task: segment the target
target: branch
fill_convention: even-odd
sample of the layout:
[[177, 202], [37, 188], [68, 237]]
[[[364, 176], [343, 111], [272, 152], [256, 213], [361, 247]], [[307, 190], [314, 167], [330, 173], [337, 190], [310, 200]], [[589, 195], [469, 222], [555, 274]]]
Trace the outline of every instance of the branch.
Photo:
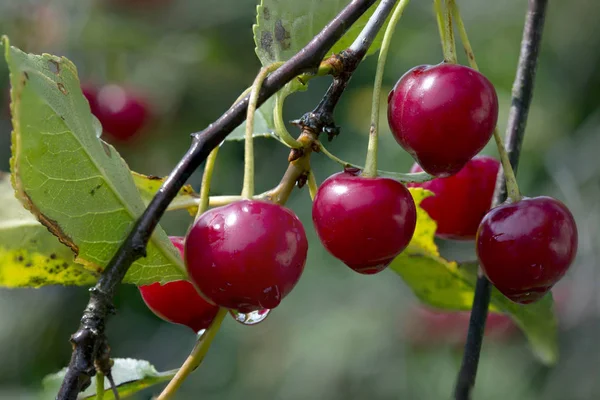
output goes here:
[[[529, 0], [525, 22], [517, 71], [512, 93], [512, 102], [510, 110], [506, 135], [506, 147], [512, 167], [516, 173], [529, 110], [533, 94], [535, 76], [547, 5], [547, 0]], [[480, 271], [476, 286], [473, 306], [470, 318], [469, 327], [463, 360], [456, 384], [455, 395], [455, 400], [470, 400], [475, 381], [491, 294], [491, 284]], [[501, 182], [497, 186], [494, 201], [494, 207], [505, 201], [507, 196], [506, 186], [501, 170], [497, 179]]]
[[[108, 314], [114, 313], [112, 301], [116, 288], [122, 280], [133, 262], [146, 254], [146, 246], [151, 235], [169, 204], [189, 177], [205, 160], [211, 151], [224, 140], [229, 133], [243, 122], [248, 105], [250, 95], [246, 95], [243, 99], [237, 102], [216, 121], [208, 126], [204, 131], [193, 134], [192, 144], [187, 152], [163, 184], [159, 191], [133, 226], [132, 230], [105, 269], [95, 287], [91, 289], [89, 302], [84, 311], [79, 329], [71, 338], [73, 352], [67, 373], [57, 396], [58, 400], [76, 400], [78, 393], [90, 385], [91, 378], [95, 373], [94, 363], [100, 354], [108, 353], [108, 345], [104, 335], [105, 325]], [[258, 98], [258, 106], [297, 76], [303, 73], [314, 73], [329, 50], [376, 0], [353, 0], [300, 51], [266, 79]]]

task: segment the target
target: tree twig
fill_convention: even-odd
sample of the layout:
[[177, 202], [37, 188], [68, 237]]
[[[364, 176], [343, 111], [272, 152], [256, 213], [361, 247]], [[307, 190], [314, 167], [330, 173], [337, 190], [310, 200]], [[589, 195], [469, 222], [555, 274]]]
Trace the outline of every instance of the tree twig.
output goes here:
[[[224, 140], [229, 133], [243, 122], [250, 97], [246, 95], [243, 99], [237, 102], [216, 121], [203, 131], [194, 134], [191, 146], [161, 187], [144, 212], [133, 225], [131, 232], [108, 264], [95, 287], [91, 289], [89, 302], [84, 311], [79, 329], [71, 338], [73, 352], [69, 367], [57, 396], [58, 400], [76, 400], [78, 393], [88, 387], [95, 372], [94, 362], [98, 355], [107, 352], [108, 345], [104, 334], [107, 315], [114, 313], [112, 301], [115, 291], [133, 262], [146, 254], [146, 246], [151, 235], [169, 204], [189, 177], [205, 160], [211, 151]], [[258, 99], [258, 106], [297, 76], [303, 73], [316, 72], [321, 62], [329, 50], [337, 41], [376, 0], [353, 0], [300, 51], [266, 79]]]
[[[509, 115], [505, 144], [513, 169], [516, 173], [529, 110], [532, 98], [538, 57], [541, 42], [547, 4], [547, 0], [529, 0], [525, 22], [517, 71], [512, 93], [512, 102]], [[491, 284], [480, 271], [476, 287], [474, 300], [461, 368], [458, 376], [454, 394], [456, 400], [469, 400], [474, 386], [491, 294]], [[495, 190], [494, 206], [500, 204], [506, 200], [507, 192], [502, 170], [498, 176], [499, 182]]]

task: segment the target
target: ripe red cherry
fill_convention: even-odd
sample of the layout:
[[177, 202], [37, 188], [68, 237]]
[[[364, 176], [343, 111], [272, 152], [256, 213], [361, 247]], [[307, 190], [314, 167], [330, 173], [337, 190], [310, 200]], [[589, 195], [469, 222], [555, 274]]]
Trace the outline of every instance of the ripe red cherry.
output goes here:
[[[185, 280], [175, 281], [162, 285], [158, 283], [139, 287], [140, 292], [145, 303], [157, 316], [167, 321], [187, 326], [195, 332], [208, 328], [218, 313], [219, 307], [208, 303], [202, 298], [191, 283]], [[184, 238], [180, 237], [170, 237], [171, 241], [179, 249], [183, 258]]]
[[577, 251], [578, 235], [575, 220], [564, 204], [550, 197], [538, 197], [534, 198], [525, 198], [515, 203], [506, 204], [493, 209], [482, 220], [476, 237], [477, 253], [483, 270], [490, 281], [501, 292], [510, 299], [518, 303], [527, 304], [541, 299], [566, 272], [574, 259]]
[[[422, 200], [421, 206], [437, 223], [436, 236], [446, 239], [463, 240], [470, 240], [475, 238], [480, 222], [491, 207], [496, 180], [500, 165], [500, 161], [488, 156], [477, 156], [472, 159], [455, 175], [444, 178], [437, 178], [425, 183], [408, 184], [409, 187], [420, 187], [432, 191], [435, 195]], [[410, 172], [423, 172], [422, 168], [415, 163]]]
[[495, 89], [488, 79], [478, 72], [466, 66], [442, 63], [434, 66], [426, 65], [415, 67], [402, 76], [388, 96], [388, 120], [392, 133], [399, 144], [412, 155], [425, 171], [434, 176], [445, 177], [456, 173], [487, 144], [496, 125], [498, 114], [498, 102]]
[[272, 309], [278, 306], [283, 298], [290, 293], [302, 274], [306, 260], [308, 244], [304, 229], [300, 221], [292, 211], [276, 204], [263, 201], [243, 200], [207, 211], [195, 222], [187, 237], [185, 245], [185, 259], [190, 278], [205, 297], [219, 306], [237, 310], [244, 313], [264, 309]]
[[416, 211], [413, 197], [403, 184], [391, 179], [378, 177], [368, 178], [359, 176], [357, 171], [347, 171], [331, 175], [319, 188], [314, 200], [312, 212], [313, 222], [318, 236], [326, 249], [352, 269], [363, 274], [374, 274], [385, 269], [394, 258], [404, 250], [412, 238], [416, 224]]
[[124, 88], [115, 84], [110, 84], [101, 88], [98, 93], [97, 98], [95, 115], [101, 123], [105, 132], [115, 139], [126, 141], [130, 139], [138, 133], [145, 124], [149, 116], [148, 108], [140, 98]]

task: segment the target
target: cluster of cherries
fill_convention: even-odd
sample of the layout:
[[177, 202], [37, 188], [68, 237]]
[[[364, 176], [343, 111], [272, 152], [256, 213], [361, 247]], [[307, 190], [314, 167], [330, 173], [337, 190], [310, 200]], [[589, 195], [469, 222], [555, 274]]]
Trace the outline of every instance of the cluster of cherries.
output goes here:
[[[412, 172], [424, 171], [436, 177], [430, 182], [410, 185], [431, 190], [435, 196], [424, 199], [421, 205], [437, 223], [437, 236], [446, 239], [475, 240], [477, 253], [482, 269], [493, 284], [511, 300], [524, 304], [539, 300], [564, 275], [574, 258], [577, 246], [577, 231], [573, 216], [563, 204], [549, 197], [525, 198], [490, 209], [500, 163], [491, 157], [477, 156], [492, 136], [498, 117], [498, 99], [493, 85], [480, 73], [465, 66], [444, 63], [434, 66], [418, 66], [402, 76], [388, 97], [388, 123], [397, 142], [415, 158]], [[184, 324], [197, 331], [207, 328], [221, 306], [243, 313], [275, 308], [297, 283], [304, 269], [308, 247], [304, 228], [295, 214], [280, 205], [258, 200], [243, 200], [205, 212], [193, 225], [186, 238], [172, 238], [173, 243], [182, 251], [190, 280], [139, 287], [145, 302], [156, 314], [169, 321]], [[375, 274], [386, 268], [410, 243], [416, 227], [416, 206], [408, 189], [398, 181], [389, 178], [361, 176], [361, 170], [349, 169], [327, 178], [318, 189], [313, 205], [312, 216], [317, 235], [326, 249], [352, 269], [362, 274]]]

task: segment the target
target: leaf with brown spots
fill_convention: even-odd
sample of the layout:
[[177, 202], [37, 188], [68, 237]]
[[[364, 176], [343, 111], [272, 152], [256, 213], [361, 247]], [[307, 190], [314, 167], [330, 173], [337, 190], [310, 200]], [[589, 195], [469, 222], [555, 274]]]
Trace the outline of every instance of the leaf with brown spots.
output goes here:
[[[337, 0], [308, 0], [304, 1], [292, 0], [262, 0], [257, 9], [256, 23], [253, 27], [254, 39], [256, 47], [255, 51], [263, 66], [267, 66], [277, 61], [285, 61], [289, 59], [308, 43], [313, 37], [323, 29], [325, 25], [347, 5], [349, 1]], [[347, 48], [355, 39], [364, 27], [378, 4], [377, 2], [362, 16], [330, 50], [329, 54], [337, 53]], [[374, 54], [380, 47], [386, 25], [384, 25], [371, 46], [367, 54]], [[295, 90], [304, 89], [299, 86]]]
[[[165, 178], [144, 175], [132, 171], [132, 176], [135, 184], [145, 204], [149, 203], [160, 188], [164, 182]], [[170, 204], [169, 209], [174, 210], [183, 209], [187, 209], [192, 216], [196, 215], [198, 208], [199, 196], [193, 189], [191, 185], [184, 185]]]
[[5, 173], [0, 173], [0, 229], [0, 287], [38, 287], [48, 285], [92, 285], [97, 279], [98, 271], [88, 271], [82, 265], [74, 263], [74, 254], [68, 247], [64, 245], [27, 211], [22, 206], [16, 198], [9, 180], [9, 175]]
[[[90, 270], [99, 271], [104, 269], [143, 211], [145, 206], [128, 167], [117, 151], [97, 137], [95, 124], [88, 103], [82, 93], [75, 65], [65, 58], [44, 54], [40, 56], [27, 54], [14, 47], [9, 46], [8, 39], [4, 38], [5, 56], [10, 70], [12, 123], [13, 127], [11, 169], [13, 186], [22, 205], [75, 253], [75, 261]], [[185, 277], [185, 269], [179, 254], [161, 228], [157, 227], [147, 247], [147, 256], [136, 261], [129, 270], [123, 282], [141, 285], [156, 282], [167, 282]]]

